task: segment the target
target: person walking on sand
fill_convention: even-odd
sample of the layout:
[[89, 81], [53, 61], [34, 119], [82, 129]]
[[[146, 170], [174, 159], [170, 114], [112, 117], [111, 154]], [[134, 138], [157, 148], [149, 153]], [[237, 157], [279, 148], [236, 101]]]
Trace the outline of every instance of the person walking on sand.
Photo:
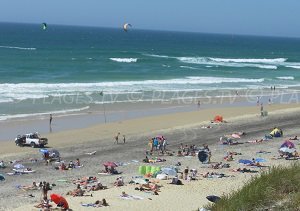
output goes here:
[[264, 112], [262, 111], [264, 111], [263, 104], [262, 102], [261, 104], [260, 110], [261, 112], [261, 116], [264, 116]]
[[115, 140], [114, 145], [115, 143], [118, 144], [118, 142], [120, 133], [119, 131], [115, 137]]

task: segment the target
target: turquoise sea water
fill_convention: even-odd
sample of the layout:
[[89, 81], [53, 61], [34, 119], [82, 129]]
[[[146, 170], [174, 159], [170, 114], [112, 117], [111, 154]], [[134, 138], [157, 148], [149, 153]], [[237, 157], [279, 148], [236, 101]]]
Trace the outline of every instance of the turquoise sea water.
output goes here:
[[[146, 101], [186, 97], [199, 97], [209, 90], [212, 96], [214, 90], [255, 89], [267, 89], [274, 84], [278, 89], [285, 90], [297, 89], [300, 85], [300, 39], [245, 36], [225, 35], [137, 30], [133, 28], [126, 33], [121, 29], [117, 29], [82, 27], [50, 25], [46, 30], [42, 30], [41, 25], [0, 23], [0, 119], [6, 119], [12, 117], [23, 116], [39, 113], [75, 111], [85, 109], [94, 104], [133, 101]], [[104, 96], [99, 95], [103, 91]]]

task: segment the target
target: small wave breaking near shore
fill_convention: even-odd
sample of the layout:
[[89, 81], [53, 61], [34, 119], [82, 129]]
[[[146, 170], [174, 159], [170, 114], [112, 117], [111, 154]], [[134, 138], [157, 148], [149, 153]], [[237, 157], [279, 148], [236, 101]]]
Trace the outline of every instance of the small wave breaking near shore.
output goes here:
[[116, 62], [127, 63], [133, 63], [137, 62], [138, 59], [136, 58], [111, 58], [109, 59]]
[[14, 49], [23, 50], [36, 50], [36, 48], [28, 48], [24, 47], [10, 46], [0, 46], [0, 48]]
[[[42, 117], [51, 114], [57, 114], [55, 115], [61, 114], [61, 115], [69, 113], [78, 112], [86, 110], [90, 108], [91, 107], [88, 106], [80, 108], [76, 109], [72, 109], [60, 110], [46, 112], [38, 113], [23, 114], [7, 115], [0, 115], [0, 121], [11, 119], [16, 119], [32, 117], [40, 116]], [[48, 119], [48, 116], [47, 117]]]

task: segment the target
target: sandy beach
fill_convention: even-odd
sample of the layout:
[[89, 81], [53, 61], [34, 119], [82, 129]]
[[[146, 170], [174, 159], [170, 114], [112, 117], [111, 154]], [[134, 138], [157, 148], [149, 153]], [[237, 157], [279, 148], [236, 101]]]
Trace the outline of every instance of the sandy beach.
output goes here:
[[[278, 156], [278, 148], [285, 139], [298, 134], [300, 119], [298, 104], [265, 106], [269, 113], [268, 117], [259, 117], [259, 106], [245, 107], [235, 107], [201, 110], [141, 118], [96, 125], [86, 128], [56, 132], [47, 135], [49, 146], [59, 150], [62, 158], [66, 162], [79, 158], [84, 167], [67, 171], [60, 171], [54, 170], [55, 164], [46, 167], [37, 149], [32, 149], [28, 147], [19, 148], [11, 141], [3, 141], [0, 150], [0, 158], [6, 162], [20, 159], [22, 164], [35, 170], [34, 174], [18, 176], [6, 176], [6, 180], [1, 183], [0, 198], [1, 196], [0, 210], [38, 210], [32, 206], [39, 203], [41, 196], [41, 190], [25, 192], [16, 188], [17, 185], [28, 185], [35, 181], [47, 181], [56, 185], [50, 193], [57, 193], [66, 196], [67, 191], [75, 189], [74, 185], [69, 181], [86, 176], [95, 176], [110, 189], [93, 192], [93, 197], [66, 197], [72, 210], [89, 210], [94, 208], [81, 206], [81, 203], [93, 203], [97, 200], [106, 199], [111, 206], [99, 209], [114, 210], [140, 210], [146, 208], [150, 210], [196, 210], [209, 202], [205, 197], [212, 194], [221, 195], [241, 187], [248, 179], [257, 174], [232, 172], [227, 169], [218, 169], [213, 171], [224, 173], [230, 177], [220, 178], [203, 178], [199, 175], [197, 181], [183, 181], [184, 186], [177, 186], [166, 184], [170, 181], [160, 181], [153, 179], [162, 186], [158, 196], [134, 190], [136, 186], [127, 184], [133, 176], [138, 176], [138, 168], [142, 163], [149, 138], [161, 133], [168, 139], [168, 150], [176, 152], [181, 143], [191, 145], [201, 146], [207, 142], [212, 152], [212, 162], [220, 162], [228, 150], [243, 153], [234, 157], [234, 161], [227, 162], [231, 165], [230, 169], [240, 167], [237, 161], [241, 159], [263, 158], [268, 161], [264, 164], [268, 166], [281, 164], [286, 165], [292, 161], [271, 159]], [[152, 164], [159, 166], [170, 166], [180, 161], [182, 165], [179, 170], [183, 170], [185, 166], [197, 169], [198, 174], [213, 170], [206, 165], [201, 164], [197, 157], [162, 156], [166, 162]], [[106, 161], [112, 161], [125, 164], [117, 168], [122, 173], [126, 186], [116, 188], [112, 186], [117, 176], [105, 176], [96, 174], [103, 168], [102, 163]], [[219, 137], [225, 134], [230, 134], [239, 131], [244, 131], [248, 134], [238, 141], [245, 143], [234, 146], [225, 146], [218, 143]], [[285, 136], [270, 141], [257, 144], [246, 143], [245, 142], [261, 138], [276, 126], [282, 128]], [[228, 123], [218, 124], [213, 124], [211, 129], [200, 127], [210, 125], [210, 121], [217, 114], [222, 115]], [[126, 144], [113, 144], [113, 137], [118, 132], [127, 136]], [[119, 197], [122, 191], [143, 198], [142, 200], [124, 200]], [[11, 171], [12, 165], [0, 172], [4, 174]], [[260, 150], [268, 150], [269, 154], [256, 154]], [[85, 153], [97, 151], [96, 155], [90, 156]], [[39, 159], [36, 163], [31, 162], [30, 158]], [[35, 197], [26, 197], [30, 193]], [[58, 182], [64, 179], [68, 182]], [[258, 170], [265, 171], [266, 167]]]

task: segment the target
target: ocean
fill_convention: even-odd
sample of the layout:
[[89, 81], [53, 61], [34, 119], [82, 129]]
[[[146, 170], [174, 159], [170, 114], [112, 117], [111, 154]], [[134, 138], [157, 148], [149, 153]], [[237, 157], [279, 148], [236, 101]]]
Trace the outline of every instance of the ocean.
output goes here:
[[64, 114], [70, 112], [83, 111], [96, 105], [123, 102], [146, 102], [184, 98], [196, 99], [202, 96], [213, 96], [218, 97], [229, 94], [234, 90], [268, 90], [275, 85], [277, 90], [288, 92], [298, 90], [300, 86], [300, 39], [290, 38], [227, 35], [141, 30], [132, 28], [126, 32], [121, 29], [50, 25], [45, 31], [39, 24], [22, 24], [0, 23], [0, 120], [37, 115], [45, 115], [51, 113]]

